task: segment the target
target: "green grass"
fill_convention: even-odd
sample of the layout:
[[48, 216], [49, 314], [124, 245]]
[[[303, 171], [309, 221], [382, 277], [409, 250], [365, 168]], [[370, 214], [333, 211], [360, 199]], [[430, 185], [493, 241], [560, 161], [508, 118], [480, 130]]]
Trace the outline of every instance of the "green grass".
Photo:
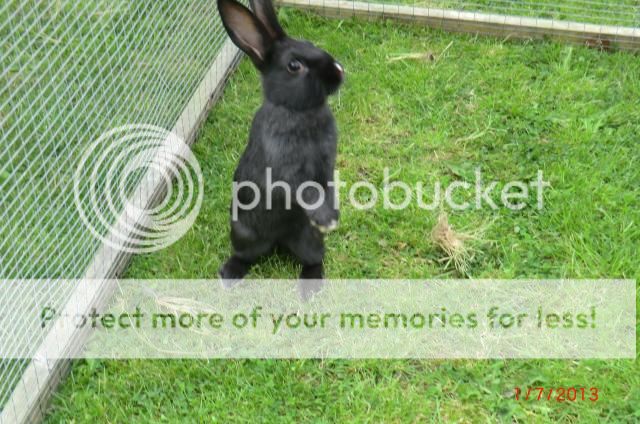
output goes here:
[[[530, 180], [540, 168], [553, 187], [546, 194], [543, 211], [473, 210], [449, 214], [453, 227], [472, 230], [486, 225], [485, 240], [469, 269], [470, 276], [486, 278], [640, 278], [637, 249], [640, 244], [640, 166], [640, 62], [636, 56], [621, 53], [607, 54], [588, 49], [556, 44], [526, 44], [457, 35], [389, 22], [331, 21], [285, 10], [281, 15], [290, 34], [310, 39], [333, 53], [345, 66], [348, 77], [342, 92], [331, 101], [340, 130], [338, 167], [347, 183], [366, 178], [380, 186], [384, 166], [393, 169], [395, 179], [429, 184], [461, 177], [472, 179], [474, 167], [481, 166], [487, 180]], [[632, 422], [640, 419], [640, 366], [637, 361], [559, 360], [414, 361], [398, 360], [213, 360], [99, 361], [77, 361], [70, 376], [56, 394], [47, 422], [221, 422], [234, 421], [341, 422], [492, 421]], [[205, 173], [205, 204], [193, 229], [175, 245], [158, 253], [136, 257], [126, 275], [132, 278], [215, 278], [217, 268], [230, 252], [227, 221], [231, 192], [231, 175], [246, 142], [250, 120], [260, 101], [259, 77], [246, 60], [230, 80], [222, 99], [209, 117], [194, 149]], [[417, 209], [356, 211], [343, 202], [341, 225], [328, 239], [326, 266], [328, 278], [410, 278], [459, 277], [455, 270], [440, 263], [441, 254], [428, 239], [438, 214]], [[601, 395], [598, 403], [515, 402], [513, 388], [531, 386], [599, 387]], [[271, 257], [252, 271], [250, 277], [294, 278], [299, 269], [284, 257]], [[386, 61], [393, 54], [433, 52], [437, 61]]]

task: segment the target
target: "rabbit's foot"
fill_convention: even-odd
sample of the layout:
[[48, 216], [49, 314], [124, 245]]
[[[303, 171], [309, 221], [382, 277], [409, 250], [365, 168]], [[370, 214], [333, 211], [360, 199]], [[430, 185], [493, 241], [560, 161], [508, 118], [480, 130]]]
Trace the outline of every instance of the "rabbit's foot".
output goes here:
[[320, 291], [324, 285], [323, 274], [323, 264], [318, 264], [316, 265], [304, 265], [301, 272], [298, 284], [298, 290], [301, 300], [307, 301]]
[[218, 273], [224, 288], [231, 288], [242, 280], [248, 272], [251, 265], [233, 255], [219, 270]]

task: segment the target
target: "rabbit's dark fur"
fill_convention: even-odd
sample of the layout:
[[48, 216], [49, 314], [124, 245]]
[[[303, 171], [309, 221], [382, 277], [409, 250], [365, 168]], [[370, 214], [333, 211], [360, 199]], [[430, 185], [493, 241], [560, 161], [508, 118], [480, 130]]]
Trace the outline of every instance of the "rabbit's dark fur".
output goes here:
[[[264, 101], [254, 118], [248, 143], [234, 175], [234, 183], [252, 182], [260, 189], [260, 201], [254, 208], [237, 210], [237, 219], [231, 219], [231, 238], [235, 254], [220, 268], [220, 275], [226, 286], [244, 277], [254, 262], [277, 246], [282, 246], [291, 252], [302, 264], [301, 296], [306, 297], [318, 288], [323, 277], [324, 233], [336, 227], [338, 214], [332, 185], [337, 143], [337, 132], [334, 118], [327, 104], [327, 97], [338, 89], [343, 79], [343, 68], [327, 53], [308, 42], [288, 38], [281, 28], [270, 0], [251, 0], [253, 12], [233, 0], [218, 0], [218, 7], [225, 27], [233, 42], [248, 55], [261, 73], [264, 96]], [[306, 182], [315, 182], [324, 188], [324, 201], [314, 208], [303, 207], [295, 201], [298, 186]], [[245, 187], [237, 190], [237, 202], [247, 206], [254, 198], [253, 189]], [[302, 198], [308, 206], [319, 200], [317, 188], [309, 187], [302, 192]], [[271, 208], [267, 204], [267, 169], [271, 171]], [[283, 188], [277, 186], [277, 182], [283, 182], [290, 187], [290, 208]]]

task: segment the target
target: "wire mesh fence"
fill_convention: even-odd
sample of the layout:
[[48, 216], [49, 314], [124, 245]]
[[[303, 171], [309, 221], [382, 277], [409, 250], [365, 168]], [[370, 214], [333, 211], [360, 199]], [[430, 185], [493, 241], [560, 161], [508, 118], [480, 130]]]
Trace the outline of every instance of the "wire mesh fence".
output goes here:
[[640, 4], [637, 0], [474, 0], [470, 1], [462, 0], [425, 0], [419, 1], [399, 0], [388, 3], [410, 4], [417, 7], [434, 8], [473, 12], [475, 11], [506, 15], [544, 18], [558, 20], [633, 27], [638, 25], [640, 17], [638, 8]]
[[[86, 149], [105, 132], [127, 124], [149, 124], [169, 130], [182, 126], [185, 137], [198, 122], [181, 122], [189, 108], [202, 109], [204, 105], [190, 103], [200, 89], [210, 97], [235, 60], [235, 52], [223, 50], [227, 40], [213, 0], [81, 0], [6, 0], [0, 7], [0, 36], [2, 40], [0, 98], [0, 280], [29, 279], [84, 278], [96, 264], [96, 260], [108, 262], [110, 267], [92, 275], [104, 277], [121, 267], [125, 260], [112, 250], [109, 256], [98, 256], [105, 243], [87, 229], [74, 202], [74, 172]], [[450, 30], [527, 37], [556, 37], [604, 49], [640, 49], [640, 0], [387, 0], [371, 2], [344, 0], [280, 0], [280, 4], [315, 10], [330, 16], [392, 17]], [[26, 359], [0, 360], [0, 410], [14, 408], [10, 401], [17, 391], [28, 390], [18, 384], [30, 362]], [[10, 299], [0, 290], [0, 317], [7, 302], [34, 305], [42, 298], [61, 306], [71, 294], [63, 286], [43, 283], [41, 290]], [[30, 358], [42, 341], [30, 336], [27, 324], [10, 321], [11, 329], [0, 328], [0, 337], [14, 337], [15, 357]], [[127, 193], [131, 194], [143, 176], [139, 175], [126, 182]], [[98, 180], [105, 185], [109, 176], [100, 173]], [[223, 55], [234, 55], [233, 59], [217, 62]], [[115, 162], [118, 151], [106, 159]], [[126, 168], [126, 160], [115, 167]], [[110, 205], [97, 206], [105, 211]]]
[[492, 35], [508, 38], [541, 39], [556, 39], [608, 51], [640, 49], [640, 2], [633, 0], [569, 0], [565, 1], [541, 0], [380, 0], [367, 1], [346, 0], [279, 0], [280, 4], [314, 10], [327, 16], [337, 17], [388, 18], [420, 23], [432, 27], [450, 31]]
[[[74, 200], [74, 172], [83, 153], [107, 130], [130, 124], [148, 124], [169, 130], [180, 127], [186, 138], [196, 123], [186, 108], [204, 108], [203, 101], [189, 103], [197, 89], [206, 91], [205, 102], [215, 89], [220, 77], [228, 72], [232, 59], [217, 63], [221, 55], [236, 55], [224, 48], [226, 37], [218, 17], [215, 2], [199, 0], [133, 1], [120, 0], [54, 1], [9, 0], [0, 6], [0, 32], [2, 40], [0, 102], [2, 141], [0, 147], [0, 280], [43, 278], [100, 278], [118, 268], [125, 258], [110, 250], [111, 256], [97, 256], [104, 243], [84, 226]], [[0, 410], [12, 409], [11, 397], [30, 388], [17, 385], [30, 363], [27, 359], [2, 359], [0, 363]], [[39, 293], [25, 293], [17, 298], [7, 298], [6, 291], [0, 292], [0, 317], [9, 303], [31, 307], [43, 299], [61, 306], [70, 295], [69, 291], [53, 283], [42, 285]], [[30, 358], [41, 342], [30, 336], [28, 323], [5, 320], [9, 327], [0, 329], [1, 337], [13, 338], [14, 358]], [[124, 148], [106, 157], [114, 169], [121, 170], [128, 166]], [[143, 177], [141, 173], [128, 179], [125, 188], [130, 195]], [[106, 184], [109, 176], [103, 171], [95, 176], [99, 184]], [[110, 265], [96, 273], [96, 258]], [[95, 205], [100, 210], [109, 208], [106, 202]], [[110, 146], [103, 144], [91, 148], [105, 150]]]

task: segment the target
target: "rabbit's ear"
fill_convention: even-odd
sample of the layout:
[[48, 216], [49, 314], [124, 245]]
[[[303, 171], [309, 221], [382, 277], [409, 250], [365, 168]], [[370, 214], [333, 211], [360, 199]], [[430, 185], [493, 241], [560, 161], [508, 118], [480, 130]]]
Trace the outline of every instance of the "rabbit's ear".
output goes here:
[[266, 55], [274, 40], [261, 23], [246, 7], [234, 0], [218, 0], [218, 9], [224, 26], [232, 41], [251, 58], [255, 65], [259, 67], [264, 64]]
[[250, 0], [251, 7], [257, 17], [264, 26], [265, 28], [274, 39], [279, 39], [285, 37], [286, 34], [280, 25], [273, 5], [272, 0]]

